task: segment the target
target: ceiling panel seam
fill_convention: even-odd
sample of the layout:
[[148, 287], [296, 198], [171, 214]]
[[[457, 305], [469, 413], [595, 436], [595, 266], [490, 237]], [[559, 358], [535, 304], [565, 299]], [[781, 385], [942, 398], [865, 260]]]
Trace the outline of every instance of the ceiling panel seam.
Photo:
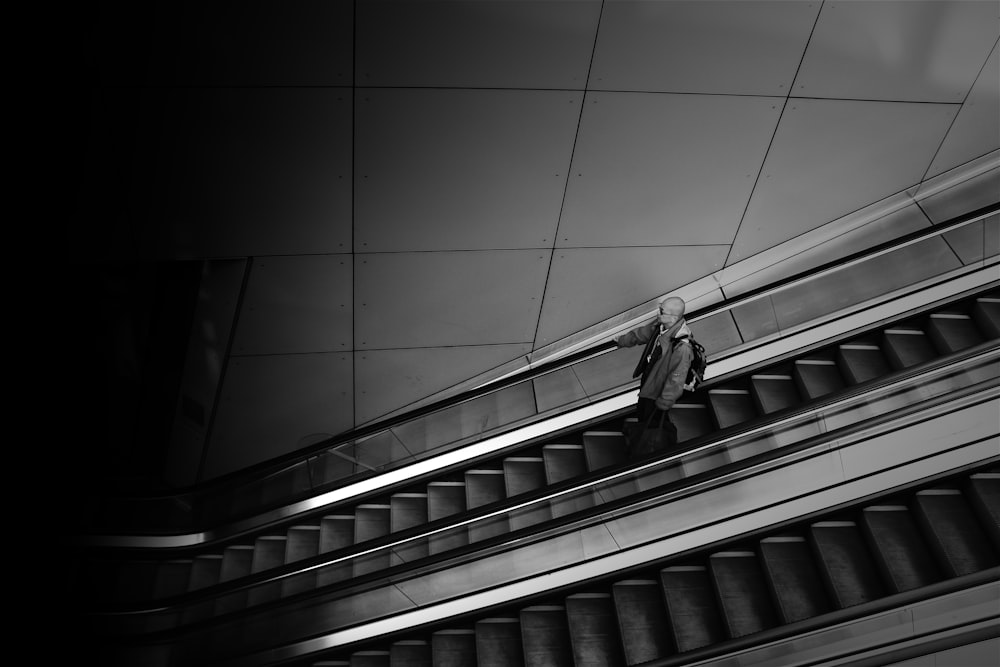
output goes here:
[[358, 399], [359, 391], [355, 366], [355, 356], [353, 352], [357, 343], [357, 279], [358, 265], [354, 246], [356, 234], [356, 172], [357, 114], [357, 46], [358, 0], [354, 0], [352, 4], [351, 87], [352, 91], [351, 102], [351, 178], [350, 241], [349, 246], [352, 257], [351, 266], [351, 326], [350, 385], [352, 393], [351, 408], [351, 423], [356, 426], [358, 422]]
[[606, 0], [602, 0], [594, 35], [593, 43], [587, 73], [584, 82], [584, 93], [581, 101], [573, 143], [570, 153], [556, 227], [554, 231], [552, 245], [542, 291], [539, 300], [539, 305], [531, 348], [535, 349], [548, 286], [555, 257], [555, 252], [559, 237], [559, 230], [561, 223], [571, 174], [573, 167], [573, 161], [581, 126], [583, 113], [586, 106], [587, 91], [593, 67]]
[[746, 201], [742, 215], [729, 245], [729, 249], [722, 263], [723, 268], [728, 266], [732, 251], [741, 228], [746, 218], [747, 212], [752, 201], [768, 158], [770, 151], [781, 125], [782, 120], [797, 78], [800, 72], [818, 23], [825, 7], [825, 0], [816, 14], [812, 28], [801, 53], [799, 62], [794, 73], [782, 106], [773, 130], [771, 138], [765, 151], [752, 187]]
[[959, 106], [959, 111], [955, 113], [945, 132], [943, 134], [937, 148], [931, 156], [921, 177], [920, 182], [926, 180], [932, 166], [948, 137], [968, 99], [979, 80], [982, 75], [983, 71], [989, 63], [991, 57], [1000, 43], [1000, 37], [994, 43], [993, 47], [987, 54], [976, 76], [969, 87]]

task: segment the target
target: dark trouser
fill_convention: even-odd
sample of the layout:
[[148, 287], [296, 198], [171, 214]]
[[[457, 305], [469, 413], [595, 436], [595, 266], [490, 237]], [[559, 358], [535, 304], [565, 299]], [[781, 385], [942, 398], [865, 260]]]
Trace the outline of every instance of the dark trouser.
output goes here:
[[640, 432], [648, 421], [651, 426], [657, 426], [660, 422], [660, 415], [663, 414], [663, 427], [666, 438], [665, 449], [672, 449], [676, 447], [677, 443], [677, 432], [676, 427], [669, 418], [669, 411], [663, 411], [657, 408], [654, 400], [640, 397], [638, 400], [637, 411], [638, 425]]

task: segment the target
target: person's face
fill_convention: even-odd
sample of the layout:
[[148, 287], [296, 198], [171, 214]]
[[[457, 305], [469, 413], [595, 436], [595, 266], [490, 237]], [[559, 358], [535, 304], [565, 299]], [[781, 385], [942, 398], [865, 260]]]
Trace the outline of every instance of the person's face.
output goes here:
[[672, 302], [667, 302], [660, 305], [659, 310], [659, 322], [666, 327], [671, 327], [683, 316], [683, 306]]

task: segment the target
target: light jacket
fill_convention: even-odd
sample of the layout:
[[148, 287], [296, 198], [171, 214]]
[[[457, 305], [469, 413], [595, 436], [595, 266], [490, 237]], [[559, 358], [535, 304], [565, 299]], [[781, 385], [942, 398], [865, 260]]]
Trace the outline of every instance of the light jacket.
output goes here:
[[[661, 332], [659, 320], [657, 319], [650, 323], [639, 327], [614, 339], [615, 343], [620, 347], [629, 347], [647, 343], [655, 337], [659, 336], [658, 344], [662, 353], [660, 357], [647, 372], [646, 380], [640, 388], [639, 397], [654, 400], [657, 408], [668, 411], [683, 393], [683, 389], [689, 369], [694, 357], [693, 349], [687, 340], [683, 340], [674, 345], [665, 333]], [[682, 318], [672, 338], [691, 337], [691, 332]]]

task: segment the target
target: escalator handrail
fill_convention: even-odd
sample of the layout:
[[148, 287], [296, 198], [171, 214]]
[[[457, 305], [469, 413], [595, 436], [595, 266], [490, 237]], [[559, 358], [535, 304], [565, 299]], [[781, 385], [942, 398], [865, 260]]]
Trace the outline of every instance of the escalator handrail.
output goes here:
[[[518, 372], [497, 381], [480, 386], [398, 415], [332, 436], [286, 454], [204, 481], [163, 490], [122, 494], [114, 497], [146, 500], [193, 495], [206, 491], [244, 484], [250, 480], [261, 479], [323, 452], [362, 438], [368, 437], [405, 423], [539, 377], [605, 354], [618, 348], [612, 340]], [[944, 233], [1000, 211], [1000, 200], [931, 227], [918, 230], [749, 291], [738, 296], [689, 313], [687, 320], [691, 322], [714, 315], [796, 283], [810, 279], [830, 270]]]

